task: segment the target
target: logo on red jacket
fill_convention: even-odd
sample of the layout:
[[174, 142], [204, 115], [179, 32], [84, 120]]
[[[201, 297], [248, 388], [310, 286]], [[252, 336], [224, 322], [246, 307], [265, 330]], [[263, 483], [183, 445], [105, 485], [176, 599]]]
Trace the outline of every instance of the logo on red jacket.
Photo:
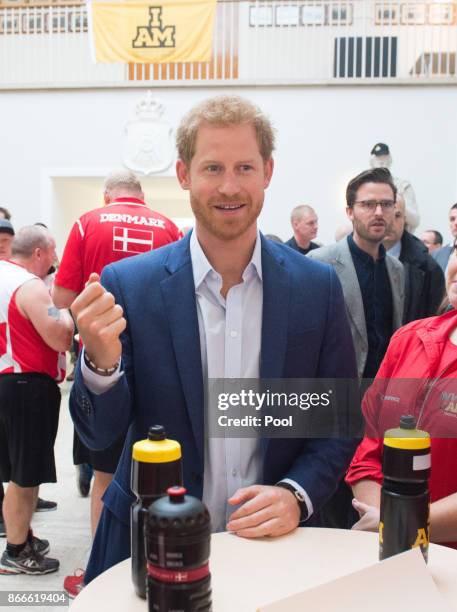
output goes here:
[[443, 391], [440, 398], [441, 400], [440, 409], [446, 414], [457, 418], [457, 394], [453, 392], [447, 392]]
[[139, 230], [131, 228], [113, 226], [113, 251], [119, 252], [136, 254], [140, 253], [147, 252], [153, 249], [153, 231]]

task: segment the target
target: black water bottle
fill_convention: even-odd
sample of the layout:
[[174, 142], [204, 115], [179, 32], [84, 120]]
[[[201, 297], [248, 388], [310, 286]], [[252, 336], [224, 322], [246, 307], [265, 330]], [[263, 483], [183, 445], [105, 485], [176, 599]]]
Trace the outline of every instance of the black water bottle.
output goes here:
[[381, 493], [379, 536], [379, 556], [380, 560], [419, 546], [426, 562], [428, 558], [429, 532], [429, 512], [430, 498], [428, 482], [431, 469], [431, 447], [429, 433], [416, 429], [416, 423], [413, 416], [401, 416], [399, 428], [385, 431], [383, 461], [383, 481]]
[[170, 487], [166, 495], [149, 506], [147, 523], [145, 532], [148, 576], [147, 587], [149, 612], [211, 612], [211, 581], [209, 566], [211, 527], [209, 512], [201, 501], [186, 494], [185, 487]]
[[131, 506], [131, 540], [132, 562], [132, 580], [138, 597], [146, 598], [146, 559], [144, 543], [144, 525], [146, 521], [148, 507], [154, 501], [165, 494], [169, 487], [176, 484], [182, 484], [182, 473], [181, 448], [178, 442], [166, 438], [165, 429], [158, 424], [149, 428], [148, 439], [137, 442], [133, 445], [132, 452], [131, 488], [137, 499]]

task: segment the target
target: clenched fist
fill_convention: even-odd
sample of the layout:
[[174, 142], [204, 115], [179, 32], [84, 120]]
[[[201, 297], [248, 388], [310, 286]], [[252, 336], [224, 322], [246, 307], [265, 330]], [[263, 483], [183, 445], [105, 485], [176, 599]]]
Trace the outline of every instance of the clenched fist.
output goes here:
[[80, 336], [87, 354], [98, 368], [105, 369], [113, 367], [120, 359], [122, 348], [119, 337], [127, 325], [121, 306], [116, 304], [113, 295], [106, 290], [100, 283], [100, 276], [92, 272], [83, 292], [74, 300], [71, 306], [71, 311], [77, 324]]

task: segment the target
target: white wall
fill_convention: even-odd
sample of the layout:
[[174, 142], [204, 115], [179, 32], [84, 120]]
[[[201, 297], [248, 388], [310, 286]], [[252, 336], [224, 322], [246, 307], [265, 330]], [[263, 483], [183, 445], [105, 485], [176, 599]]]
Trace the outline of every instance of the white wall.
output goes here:
[[[368, 166], [369, 150], [379, 140], [390, 145], [394, 161], [394, 174], [410, 179], [415, 189], [422, 217], [420, 229], [440, 229], [449, 238], [446, 219], [449, 206], [457, 200], [457, 88], [453, 86], [393, 87], [338, 86], [334, 87], [308, 87], [224, 89], [205, 88], [159, 89], [154, 93], [166, 107], [165, 118], [175, 126], [184, 112], [199, 99], [225, 91], [241, 93], [258, 103], [271, 117], [277, 129], [276, 172], [267, 194], [260, 224], [263, 231], [279, 234], [284, 240], [290, 236], [288, 217], [293, 205], [306, 202], [314, 206], [320, 217], [319, 239], [326, 243], [333, 241], [334, 228], [344, 220], [344, 193], [347, 180]], [[0, 97], [0, 160], [1, 166], [0, 203], [12, 211], [16, 227], [36, 221], [52, 222], [53, 217], [49, 176], [53, 173], [63, 176], [102, 176], [108, 171], [121, 165], [123, 129], [132, 108], [144, 91], [138, 89], [1, 92]], [[98, 200], [84, 204], [89, 209], [100, 204]]]

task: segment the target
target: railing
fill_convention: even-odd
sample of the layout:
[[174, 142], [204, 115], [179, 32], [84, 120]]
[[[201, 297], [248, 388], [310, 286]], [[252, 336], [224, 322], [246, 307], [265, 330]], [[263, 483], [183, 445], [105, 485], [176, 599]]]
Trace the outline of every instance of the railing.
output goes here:
[[86, 7], [82, 5], [52, 6], [0, 7], [0, 88], [37, 87], [83, 87], [130, 86], [152, 84], [161, 86], [211, 84], [237, 85], [331, 83], [407, 83], [456, 82], [457, 22], [457, 2], [351, 0], [254, 0], [249, 1], [219, 1], [215, 24], [212, 61], [205, 63], [152, 65], [94, 64], [90, 57]]

